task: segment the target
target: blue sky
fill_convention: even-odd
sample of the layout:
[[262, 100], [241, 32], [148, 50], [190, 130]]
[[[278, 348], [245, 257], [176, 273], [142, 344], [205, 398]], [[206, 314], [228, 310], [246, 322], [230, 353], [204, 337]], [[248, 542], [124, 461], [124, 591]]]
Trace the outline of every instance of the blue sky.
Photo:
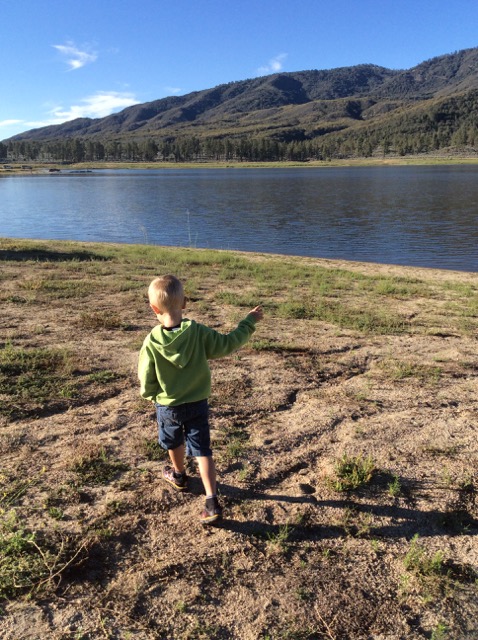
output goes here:
[[0, 0], [0, 44], [1, 62], [0, 139], [37, 127], [64, 122], [77, 117], [103, 117], [133, 104], [146, 102], [172, 95], [180, 95], [225, 83], [281, 71], [324, 69], [368, 63], [395, 69], [406, 69], [433, 57], [478, 45], [478, 2], [474, 0], [297, 0], [116, 0]]

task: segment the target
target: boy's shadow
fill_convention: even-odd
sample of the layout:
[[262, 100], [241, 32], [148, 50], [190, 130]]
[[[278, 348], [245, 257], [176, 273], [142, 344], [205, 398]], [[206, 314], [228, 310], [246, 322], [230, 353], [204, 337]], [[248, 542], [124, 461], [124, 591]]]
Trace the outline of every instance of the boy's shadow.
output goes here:
[[[441, 510], [422, 511], [416, 508], [396, 504], [380, 504], [358, 501], [353, 496], [335, 500], [321, 500], [310, 493], [296, 496], [268, 493], [260, 490], [246, 489], [221, 483], [220, 492], [225, 502], [231, 504], [257, 500], [294, 504], [310, 505], [309, 516], [297, 524], [290, 523], [274, 524], [256, 520], [236, 521], [226, 517], [217, 526], [235, 533], [239, 533], [254, 538], [272, 538], [280, 534], [286, 524], [289, 528], [289, 539], [294, 541], [337, 538], [346, 535], [369, 538], [410, 538], [417, 533], [422, 537], [441, 535], [445, 536], [461, 535], [476, 536], [478, 532], [478, 520], [471, 515], [468, 510], [458, 505], [448, 510]], [[323, 507], [331, 507], [342, 511], [344, 518], [344, 524], [315, 524], [313, 516], [315, 508], [318, 512]], [[387, 523], [376, 525], [372, 523], [362, 528], [360, 520], [367, 522], [367, 516], [373, 516], [381, 520], [387, 518]], [[203, 491], [200, 480], [192, 478], [190, 489], [194, 495], [200, 495]], [[305, 491], [309, 485], [304, 485]]]

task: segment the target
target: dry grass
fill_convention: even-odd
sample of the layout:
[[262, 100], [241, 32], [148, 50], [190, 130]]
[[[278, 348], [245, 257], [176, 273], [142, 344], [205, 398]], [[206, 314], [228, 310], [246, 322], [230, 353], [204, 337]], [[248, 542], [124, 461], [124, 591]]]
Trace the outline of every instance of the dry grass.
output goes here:
[[[0, 635], [9, 640], [44, 639], [257, 639], [413, 640], [420, 638], [471, 640], [478, 636], [477, 454], [478, 282], [475, 274], [188, 249], [4, 240], [0, 249], [0, 327], [0, 512]], [[157, 445], [154, 410], [137, 395], [136, 362], [138, 349], [154, 321], [144, 295], [152, 276], [173, 271], [186, 282], [189, 316], [226, 331], [255, 304], [262, 303], [267, 314], [249, 345], [231, 357], [212, 362], [211, 424], [225, 518], [221, 526], [204, 530], [196, 519], [204, 497], [194, 461], [189, 461], [190, 493], [179, 494], [159, 480], [164, 454]]]

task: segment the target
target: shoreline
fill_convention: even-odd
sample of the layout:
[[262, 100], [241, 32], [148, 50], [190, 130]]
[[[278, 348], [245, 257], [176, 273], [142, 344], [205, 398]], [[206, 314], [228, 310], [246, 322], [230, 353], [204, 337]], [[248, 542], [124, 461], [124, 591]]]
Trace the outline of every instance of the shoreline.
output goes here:
[[241, 162], [235, 161], [213, 162], [137, 162], [89, 162], [65, 164], [57, 163], [2, 163], [0, 170], [0, 175], [29, 175], [47, 172], [51, 169], [57, 169], [67, 171], [124, 169], [129, 170], [197, 169], [270, 169], [348, 167], [446, 166], [478, 165], [478, 156], [410, 156], [404, 157], [394, 156], [392, 157], [343, 159], [337, 159], [325, 161], [289, 162]]
[[23, 238], [0, 236], [0, 260], [8, 260], [8, 258], [2, 258], [2, 252], [10, 250], [4, 244], [16, 245], [14, 243], [45, 245], [61, 249], [65, 247], [72, 248], [78, 247], [85, 250], [102, 249], [127, 250], [144, 247], [150, 249], [164, 250], [173, 252], [197, 252], [205, 254], [216, 253], [220, 255], [241, 256], [252, 260], [289, 263], [299, 263], [309, 266], [316, 266], [329, 269], [340, 269], [358, 271], [366, 275], [372, 273], [399, 277], [405, 274], [410, 274], [426, 279], [445, 280], [449, 277], [471, 281], [475, 281], [478, 277], [478, 272], [463, 270], [411, 265], [405, 265], [339, 258], [330, 258], [276, 253], [272, 252], [209, 248], [131, 243], [72, 240], [40, 238]]

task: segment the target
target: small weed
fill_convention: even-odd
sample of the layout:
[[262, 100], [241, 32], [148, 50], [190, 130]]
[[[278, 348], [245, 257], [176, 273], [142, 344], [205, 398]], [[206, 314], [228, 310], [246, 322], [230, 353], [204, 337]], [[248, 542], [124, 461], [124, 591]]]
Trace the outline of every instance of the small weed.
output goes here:
[[377, 555], [379, 554], [381, 550], [381, 546], [382, 546], [380, 541], [376, 539], [372, 539], [371, 541], [371, 545], [372, 549]]
[[335, 469], [336, 479], [331, 482], [333, 488], [337, 491], [341, 492], [354, 490], [370, 482], [376, 469], [375, 464], [370, 456], [364, 459], [360, 456], [356, 457], [350, 457], [345, 453], [340, 460], [335, 465]]
[[238, 477], [239, 481], [243, 482], [247, 482], [251, 476], [253, 472], [252, 466], [248, 464], [244, 464], [242, 468], [243, 469], [240, 469], [238, 473]]
[[185, 602], [183, 601], [178, 601], [175, 606], [176, 611], [179, 613], [185, 613], [187, 610], [187, 606]]
[[269, 551], [277, 553], [283, 553], [287, 550], [288, 546], [288, 542], [293, 529], [288, 523], [280, 526], [277, 533], [267, 533], [267, 546]]
[[248, 434], [241, 425], [235, 425], [226, 432], [226, 439], [227, 443], [223, 452], [222, 451], [223, 456], [226, 461], [234, 461], [239, 459], [244, 453], [246, 449], [249, 436]]
[[347, 535], [357, 538], [365, 538], [369, 537], [372, 527], [372, 518], [371, 514], [365, 513], [358, 513], [354, 508], [348, 508], [344, 510], [340, 523]]
[[314, 592], [302, 586], [301, 586], [297, 588], [296, 592], [296, 596], [298, 600], [305, 601], [311, 601], [314, 597]]
[[393, 478], [393, 480], [389, 483], [387, 488], [388, 492], [391, 497], [398, 497], [401, 493], [402, 489], [399, 477], [396, 474]]
[[245, 450], [246, 446], [244, 438], [238, 437], [233, 437], [228, 443], [225, 450], [224, 455], [225, 459], [230, 461], [239, 459], [243, 454]]
[[418, 533], [412, 539], [409, 550], [404, 559], [404, 563], [405, 569], [411, 573], [417, 579], [421, 589], [421, 594], [425, 601], [429, 601], [433, 600], [445, 591], [450, 586], [451, 574], [444, 560], [443, 552], [438, 551], [431, 555], [427, 553], [423, 546], [418, 543]]
[[56, 520], [61, 520], [64, 518], [64, 514], [63, 510], [57, 507], [53, 506], [48, 509], [49, 516]]
[[409, 551], [407, 553], [404, 559], [405, 568], [415, 574], [427, 577], [442, 575], [444, 570], [443, 559], [443, 553], [439, 551], [430, 557], [422, 546], [418, 542], [419, 537], [417, 533], [412, 539]]
[[433, 630], [431, 635], [430, 640], [445, 640], [448, 636], [448, 628], [445, 624], [441, 623], [439, 623]]

